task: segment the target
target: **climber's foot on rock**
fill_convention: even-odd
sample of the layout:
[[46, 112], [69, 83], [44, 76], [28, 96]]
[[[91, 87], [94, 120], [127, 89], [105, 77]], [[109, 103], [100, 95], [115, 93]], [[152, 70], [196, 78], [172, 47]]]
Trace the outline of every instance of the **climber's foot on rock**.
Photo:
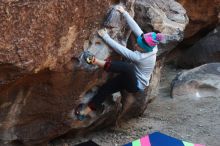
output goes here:
[[86, 119], [87, 118], [89, 118], [84, 114], [83, 113], [83, 109], [85, 108], [85, 104], [79, 104], [75, 110], [75, 115], [78, 120], [82, 121]]

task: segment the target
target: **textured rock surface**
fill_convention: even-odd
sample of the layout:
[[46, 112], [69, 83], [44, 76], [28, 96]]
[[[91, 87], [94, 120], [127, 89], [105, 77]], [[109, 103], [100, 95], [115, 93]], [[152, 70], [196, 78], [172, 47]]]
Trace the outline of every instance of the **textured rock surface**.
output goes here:
[[[86, 43], [92, 37], [96, 31], [103, 24], [106, 13], [110, 6], [117, 1], [72, 1], [68, 0], [64, 1], [52, 1], [7, 1], [0, 3], [1, 13], [1, 39], [0, 58], [1, 66], [0, 64], [1, 73], [0, 79], [1, 83], [0, 90], [0, 139], [4, 141], [9, 141], [17, 140], [23, 143], [28, 144], [40, 143], [61, 135], [72, 129], [72, 125], [79, 129], [87, 124], [71, 124], [72, 112], [73, 108], [78, 104], [81, 96], [93, 86], [101, 81], [105, 81], [102, 75], [99, 71], [89, 72], [85, 70], [81, 69], [78, 58]], [[103, 119], [92, 128], [88, 128], [87, 132], [104, 122]], [[79, 133], [82, 130], [75, 130], [75, 134]], [[114, 122], [110, 120], [105, 125]], [[127, 5], [133, 1], [127, 1]], [[41, 71], [48, 68], [50, 70]]]
[[11, 1], [4, 1], [0, 3], [0, 10], [1, 16], [0, 31], [1, 33], [0, 40], [0, 62], [13, 64], [14, 65], [25, 70], [37, 72], [46, 68], [53, 70], [61, 70], [65, 64], [70, 61], [73, 56], [77, 56], [83, 48], [84, 40], [88, 40], [91, 33], [93, 33], [102, 23], [107, 10], [111, 4], [113, 4], [115, 0], [109, 0], [99, 1], [97, 0], [89, 2], [87, 1], [83, 2], [79, 0], [72, 1], [68, 0], [61, 1], [55, 0], [39, 1], [41, 0], [33, 1], [29, 0], [27, 1], [9, 0]]
[[[135, 11], [136, 15], [135, 16], [135, 20], [140, 24], [141, 28], [143, 28], [144, 32], [157, 31], [167, 34], [174, 34], [178, 32], [178, 30], [183, 31], [188, 23], [188, 18], [185, 10], [180, 4], [173, 0], [136, 0], [135, 7]], [[161, 47], [159, 55], [168, 51], [169, 51], [174, 48], [177, 44], [178, 43], [174, 42], [164, 46], [159, 46]]]
[[207, 0], [201, 0], [197, 1], [193, 0], [177, 0], [177, 2], [178, 2], [186, 9], [188, 17], [189, 17], [189, 24], [186, 28], [185, 32], [185, 36], [186, 38], [194, 36], [196, 33], [200, 32], [209, 30], [214, 28], [218, 22], [218, 15], [220, 8], [220, 1], [218, 0], [211, 0], [213, 1]]
[[135, 12], [139, 15], [135, 15], [135, 18], [137, 22], [138, 22], [145, 32], [150, 32], [148, 31], [156, 30], [164, 33], [171, 34], [176, 33], [178, 27], [180, 30], [184, 30], [186, 25], [188, 22], [188, 18], [186, 14], [186, 11], [180, 4], [173, 0], [147, 0], [137, 0], [135, 4]]
[[185, 71], [180, 74], [176, 76], [172, 83], [172, 97], [177, 98], [192, 98], [197, 99], [207, 97], [215, 97], [219, 98], [220, 96], [220, 63], [209, 63], [211, 64], [206, 64], [191, 70]]
[[184, 50], [182, 54], [177, 60], [177, 65], [183, 68], [193, 68], [193, 67], [208, 63], [215, 62], [220, 62], [220, 43], [219, 45], [220, 39], [220, 25], [206, 36], [197, 42], [191, 47], [189, 48], [185, 51]]
[[[83, 50], [88, 50], [94, 53], [99, 59], [104, 59], [110, 56], [119, 60], [119, 56], [115, 55], [109, 47], [97, 36], [96, 31], [102, 26], [105, 19], [106, 13], [110, 6], [118, 2], [114, 0], [102, 1], [98, 0], [90, 1], [74, 1], [69, 0], [61, 1], [56, 0], [40, 1], [23, 1], [12, 0], [0, 2], [1, 25], [0, 30], [1, 34], [0, 43], [0, 108], [0, 140], [5, 142], [16, 141], [31, 145], [46, 142], [51, 139], [69, 132], [74, 136], [92, 131], [115, 123], [117, 118], [127, 118], [122, 115], [134, 110], [140, 113], [130, 113], [131, 116], [137, 116], [142, 113], [146, 106], [143, 102], [147, 104], [152, 92], [146, 92], [148, 95], [141, 99], [135, 107], [129, 106], [130, 101], [135, 101], [134, 95], [130, 95], [131, 100], [120, 100], [117, 95], [105, 102], [105, 111], [97, 118], [82, 122], [76, 121], [74, 115], [74, 109], [79, 102], [84, 102], [88, 101], [97, 89], [112, 74], [108, 74], [94, 67], [89, 67], [82, 59], [80, 55]], [[113, 9], [110, 18], [109, 16], [105, 24], [111, 36], [120, 43], [125, 45], [130, 33], [130, 32], [120, 14]], [[122, 0], [121, 3], [125, 6], [132, 16], [134, 0]], [[158, 84], [159, 75], [152, 78], [151, 89]], [[154, 70], [160, 75], [161, 64]], [[164, 25], [164, 30], [168, 30], [168, 25]], [[186, 26], [188, 18], [185, 17]], [[185, 26], [181, 24], [183, 30]], [[148, 30], [148, 26], [144, 28]], [[141, 110], [137, 110], [138, 106]], [[154, 4], [149, 1], [149, 4]], [[128, 105], [127, 107], [121, 104]], [[144, 105], [142, 107], [137, 105]], [[122, 113], [120, 117], [120, 110]]]
[[[177, 46], [177, 48], [172, 51], [167, 58], [169, 59], [167, 61], [175, 62], [174, 63], [179, 65], [180, 62], [181, 62], [181, 67], [184, 67], [182, 61], [178, 61], [180, 57], [185, 61], [187, 59], [195, 61], [195, 57], [196, 58], [202, 58], [197, 55], [193, 55], [191, 59], [191, 57], [182, 55], [187, 51], [189, 54], [189, 52], [193, 53], [195, 50], [195, 46], [194, 44], [199, 41], [199, 43], [197, 44], [203, 44], [202, 47], [202, 52], [197, 52], [202, 54], [199, 55], [201, 56], [205, 56], [204, 54], [206, 53], [211, 54], [215, 52], [216, 48], [209, 49], [211, 48], [204, 47], [204, 43], [201, 43], [200, 39], [203, 38], [220, 24], [220, 1], [218, 0], [208, 1], [210, 0], [202, 0], [198, 1], [190, 0], [176, 0], [186, 9], [188, 17], [189, 17], [189, 23], [186, 28], [184, 32], [184, 36], [185, 38], [182, 43]], [[200, 59], [199, 60], [199, 62], [208, 63], [215, 58], [217, 57], [213, 57], [207, 58], [207, 55], [204, 60]], [[185, 62], [188, 62], [187, 68], [192, 67], [193, 67], [194, 63], [194, 62], [190, 63], [187, 61]], [[215, 45], [208, 42], [213, 47], [215, 47]], [[209, 50], [205, 50], [205, 48], [207, 49]], [[202, 65], [200, 64], [198, 63], [198, 65]]]

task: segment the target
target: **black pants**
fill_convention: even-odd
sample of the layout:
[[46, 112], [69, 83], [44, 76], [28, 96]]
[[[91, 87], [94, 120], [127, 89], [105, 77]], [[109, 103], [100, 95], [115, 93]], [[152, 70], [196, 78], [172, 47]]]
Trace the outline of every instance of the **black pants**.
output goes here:
[[92, 99], [89, 103], [88, 106], [93, 110], [95, 110], [101, 106], [101, 105], [104, 101], [106, 97], [114, 93], [125, 89], [126, 90], [129, 92], [136, 92], [139, 90], [137, 86], [137, 78], [135, 74], [134, 67], [133, 65], [125, 62], [119, 61], [113, 61], [111, 62], [106, 62], [104, 69], [109, 72], [119, 73], [117, 76], [109, 80], [99, 88], [97, 93]]

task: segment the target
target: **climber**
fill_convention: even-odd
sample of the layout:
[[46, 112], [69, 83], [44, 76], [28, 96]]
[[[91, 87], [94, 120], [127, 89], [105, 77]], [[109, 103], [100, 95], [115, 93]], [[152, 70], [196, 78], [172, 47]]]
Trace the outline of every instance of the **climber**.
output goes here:
[[102, 104], [104, 101], [106, 96], [110, 95], [116, 92], [123, 90], [133, 93], [146, 90], [144, 89], [149, 85], [149, 81], [155, 65], [156, 61], [156, 55], [158, 50], [157, 45], [160, 42], [165, 43], [169, 40], [174, 39], [178, 39], [178, 35], [171, 36], [159, 33], [152, 32], [144, 34], [138, 25], [129, 14], [121, 5], [115, 9], [123, 15], [127, 22], [129, 26], [137, 37], [137, 44], [143, 49], [134, 51], [130, 50], [113, 40], [108, 34], [106, 29], [102, 29], [98, 31], [99, 36], [110, 46], [119, 54], [131, 61], [131, 63], [120, 61], [104, 61], [97, 58], [94, 55], [87, 51], [84, 52], [83, 56], [88, 64], [97, 65], [100, 67], [104, 68], [105, 71], [110, 72], [118, 73], [117, 76], [109, 80], [104, 84], [100, 87], [97, 93], [87, 105], [81, 104], [75, 109], [75, 113], [78, 119], [81, 120], [91, 116], [92, 111], [96, 111], [102, 109]]

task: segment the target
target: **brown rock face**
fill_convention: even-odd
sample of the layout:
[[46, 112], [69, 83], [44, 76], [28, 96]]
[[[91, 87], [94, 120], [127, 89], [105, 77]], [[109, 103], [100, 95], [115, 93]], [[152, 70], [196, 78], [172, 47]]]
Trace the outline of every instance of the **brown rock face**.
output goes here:
[[95, 84], [103, 77], [97, 72], [90, 73], [75, 68], [73, 69], [73, 63], [77, 64], [77, 59], [80, 53], [84, 48], [84, 41], [89, 39], [92, 33], [94, 32], [103, 24], [106, 13], [110, 6], [116, 2], [112, 0], [98, 1], [100, 0], [88, 1], [75, 1], [69, 0], [61, 1], [57, 0], [37, 1], [4, 1], [0, 3], [0, 30], [1, 34], [0, 39], [0, 71], [0, 139], [6, 141], [19, 140], [27, 144], [40, 143], [65, 133], [71, 129], [68, 122], [68, 117], [72, 110], [76, 105], [80, 95], [85, 91]]
[[213, 29], [216, 25], [218, 22], [218, 13], [220, 9], [220, 0], [211, 0], [213, 1], [207, 0], [177, 0], [186, 10], [189, 17], [189, 24], [186, 29], [185, 32], [185, 36], [186, 38], [191, 37], [200, 31], [204, 29]]
[[13, 64], [14, 65], [25, 70], [37, 72], [44, 69], [48, 68], [51, 70], [62, 70], [64, 64], [70, 61], [73, 56], [77, 56], [83, 48], [84, 40], [88, 39], [91, 33], [95, 31], [102, 23], [107, 10], [108, 10], [109, 6], [116, 2], [113, 0], [108, 0], [98, 1], [100, 0], [88, 1], [75, 0], [73, 1], [69, 0], [59, 1], [60, 0], [33, 1], [29, 0], [25, 1], [9, 0], [11, 1], [4, 1], [0, 3], [0, 13], [1, 17], [0, 30], [1, 33], [0, 38], [0, 62]]
[[[178, 32], [178, 28], [183, 34], [183, 32], [188, 23], [188, 17], [186, 14], [186, 10], [178, 3], [174, 0], [136, 0], [135, 5], [135, 19], [140, 25], [144, 32], [157, 31], [167, 34], [174, 34]], [[162, 56], [174, 48], [177, 44], [177, 42], [173, 42], [166, 45], [159, 45], [159, 53], [158, 53], [160, 57]]]
[[188, 22], [188, 18], [186, 14], [186, 10], [178, 3], [174, 0], [137, 0], [135, 4], [135, 12], [138, 14], [134, 16], [137, 22], [138, 22], [145, 32], [147, 32], [155, 30], [164, 33], [168, 34], [172, 34], [176, 32], [178, 28], [183, 31]]
[[[218, 62], [220, 58], [219, 57], [219, 47], [217, 42], [219, 42], [219, 38], [216, 32], [215, 35], [214, 31], [218, 32], [218, 27], [220, 23], [220, 0], [216, 0], [212, 1], [204, 0], [197, 1], [191, 0], [178, 0], [178, 2], [182, 4], [185, 9], [187, 10], [187, 14], [189, 17], [189, 24], [188, 24], [184, 33], [185, 34], [185, 38], [182, 43], [178, 45], [178, 47], [171, 52], [168, 57], [168, 61], [172, 62], [179, 66], [180, 67], [187, 68], [191, 68], [207, 63], [214, 62]], [[209, 35], [212, 33], [213, 35]]]

